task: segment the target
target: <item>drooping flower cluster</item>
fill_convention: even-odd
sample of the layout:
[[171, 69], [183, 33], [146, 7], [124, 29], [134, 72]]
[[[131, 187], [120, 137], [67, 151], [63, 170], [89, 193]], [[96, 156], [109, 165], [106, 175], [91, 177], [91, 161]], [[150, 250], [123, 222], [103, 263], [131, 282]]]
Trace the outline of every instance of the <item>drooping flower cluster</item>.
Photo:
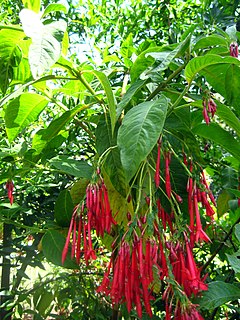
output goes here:
[[12, 180], [8, 180], [6, 184], [6, 188], [8, 192], [8, 198], [9, 200], [11, 205], [13, 204], [14, 198], [13, 194], [14, 186], [13, 182]]
[[[189, 299], [207, 289], [206, 278], [201, 276], [201, 269], [195, 262], [193, 250], [196, 242], [211, 241], [202, 226], [201, 213], [205, 211], [207, 216], [213, 220], [215, 200], [208, 185], [203, 171], [184, 154], [183, 162], [186, 170], [189, 174], [187, 186], [187, 200], [183, 200], [177, 192], [174, 182], [174, 173], [172, 169], [171, 158], [175, 155], [173, 150], [163, 145], [160, 138], [157, 144], [157, 152], [154, 178], [155, 192], [148, 195], [142, 191], [142, 203], [137, 206], [134, 212], [134, 201], [140, 198], [132, 193], [126, 195], [126, 207], [130, 208], [126, 213], [126, 223], [116, 227], [117, 235], [112, 242], [112, 253], [101, 283], [96, 291], [110, 298], [113, 306], [125, 303], [128, 311], [135, 309], [141, 319], [144, 309], [151, 318], [152, 314], [151, 300], [154, 300], [156, 284], [163, 282], [164, 288], [163, 300], [165, 304], [166, 320], [170, 320], [174, 313], [174, 319], [184, 320], [189, 319], [203, 319], [196, 307]], [[93, 246], [92, 233], [93, 229], [98, 236], [104, 237], [105, 233], [111, 233], [114, 222], [107, 188], [100, 174], [97, 182], [89, 184], [86, 189], [86, 197], [82, 204], [75, 207], [62, 256], [63, 264], [70, 246], [71, 248], [71, 256], [79, 263], [82, 256], [87, 264], [92, 260], [97, 258]], [[183, 233], [178, 230], [180, 207], [184, 201], [188, 202], [188, 219]], [[160, 168], [161, 156], [164, 160]], [[193, 172], [197, 168], [198, 175]], [[164, 148], [163, 153], [160, 148]]]
[[203, 107], [203, 116], [205, 121], [208, 126], [211, 121], [210, 116], [213, 118], [216, 112], [217, 108], [217, 106], [213, 99], [211, 98], [208, 99], [204, 98], [202, 103]]
[[230, 45], [230, 55], [233, 57], [237, 57], [238, 59], [239, 52], [238, 48], [238, 44], [236, 42], [232, 42]]
[[[146, 240], [141, 236], [139, 237], [135, 234], [133, 242], [130, 244], [122, 239], [119, 249], [115, 258], [114, 259], [115, 252], [113, 252], [107, 271], [105, 272], [103, 280], [97, 291], [110, 296], [112, 301], [113, 305], [125, 302], [129, 313], [135, 304], [137, 313], [140, 318], [142, 317], [142, 304], [144, 305], [145, 309], [149, 316], [152, 316], [152, 312], [150, 302], [153, 298], [151, 294], [152, 290], [151, 285], [153, 281], [153, 265], [157, 265], [158, 249], [156, 241]], [[111, 282], [109, 279], [111, 268], [113, 274]]]
[[115, 222], [112, 216], [107, 189], [102, 178], [100, 178], [98, 182], [94, 184], [89, 184], [86, 189], [86, 204], [78, 205], [74, 208], [73, 214], [71, 220], [69, 229], [62, 255], [62, 263], [64, 263], [69, 249], [69, 245], [71, 244], [71, 258], [76, 258], [76, 262], [79, 263], [82, 254], [86, 263], [88, 266], [89, 260], [96, 260], [96, 254], [92, 244], [92, 231], [95, 230], [97, 235], [103, 237], [105, 232], [110, 234], [112, 226]]

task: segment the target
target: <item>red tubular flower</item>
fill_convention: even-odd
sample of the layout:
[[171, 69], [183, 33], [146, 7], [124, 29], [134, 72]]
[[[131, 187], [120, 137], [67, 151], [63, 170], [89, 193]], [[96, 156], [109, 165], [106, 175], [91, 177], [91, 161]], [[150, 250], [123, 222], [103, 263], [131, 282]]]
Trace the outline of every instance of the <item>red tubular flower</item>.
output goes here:
[[13, 182], [12, 180], [8, 180], [6, 184], [6, 188], [8, 192], [8, 198], [9, 200], [11, 205], [13, 204], [14, 198], [13, 194], [14, 186]]
[[211, 97], [208, 101], [208, 112], [211, 113], [213, 119], [215, 112], [216, 114], [217, 106], [213, 99]]
[[197, 196], [196, 191], [194, 194], [194, 206], [196, 221], [196, 226], [195, 241], [198, 242], [200, 240], [207, 241], [205, 242], [211, 241], [210, 239], [204, 231], [203, 232], [201, 221], [198, 205]]
[[158, 188], [160, 184], [160, 166], [161, 150], [161, 143], [162, 142], [158, 141], [158, 148], [157, 159], [156, 164], [155, 177], [154, 177], [156, 188]]
[[203, 104], [203, 116], [205, 121], [208, 126], [210, 122], [210, 120], [207, 109], [206, 102], [204, 99]]
[[169, 168], [171, 155], [170, 152], [165, 152], [165, 183], [166, 193], [169, 199], [170, 197], [171, 199], [171, 187], [170, 176], [170, 172]]

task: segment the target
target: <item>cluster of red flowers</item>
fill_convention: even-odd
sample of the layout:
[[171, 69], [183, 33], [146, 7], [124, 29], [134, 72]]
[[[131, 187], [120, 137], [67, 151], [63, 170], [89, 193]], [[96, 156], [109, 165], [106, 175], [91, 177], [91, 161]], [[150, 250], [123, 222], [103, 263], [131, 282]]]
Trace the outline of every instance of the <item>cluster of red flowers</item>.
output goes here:
[[[138, 237], [135, 233], [134, 239], [131, 245], [122, 239], [117, 255], [114, 250], [107, 270], [104, 275], [102, 283], [97, 290], [98, 291], [110, 296], [112, 301], [113, 305], [125, 302], [129, 313], [135, 304], [137, 313], [140, 318], [142, 317], [142, 302], [143, 302], [145, 309], [149, 316], [152, 316], [152, 312], [150, 302], [153, 298], [151, 294], [152, 290], [151, 285], [153, 281], [153, 265], [157, 265], [158, 249], [155, 241], [145, 240], [142, 236]], [[113, 273], [112, 280], [109, 279], [111, 268]]]
[[6, 184], [6, 188], [8, 192], [8, 198], [9, 200], [11, 205], [13, 204], [14, 198], [13, 194], [14, 186], [13, 182], [12, 180], [8, 180]]
[[110, 233], [112, 225], [115, 222], [112, 216], [107, 189], [101, 176], [99, 180], [96, 184], [89, 184], [86, 189], [86, 211], [84, 202], [81, 207], [78, 204], [74, 209], [68, 233], [62, 255], [62, 264], [65, 261], [68, 251], [71, 242], [71, 257], [76, 259], [79, 264], [81, 255], [83, 254], [87, 266], [91, 259], [96, 259], [96, 254], [92, 244], [92, 230], [96, 230], [97, 235], [104, 236], [104, 232]]
[[211, 120], [210, 119], [210, 114], [212, 117], [213, 118], [217, 108], [216, 104], [212, 98], [208, 98], [210, 99], [203, 99], [202, 106], [203, 104], [203, 116], [205, 121], [207, 125], [209, 124]]
[[[171, 188], [171, 154], [169, 150], [162, 153], [165, 160], [164, 179], [160, 176], [161, 144], [160, 138], [157, 145], [157, 154], [155, 174], [154, 178], [156, 189], [160, 189], [171, 206], [171, 213], [167, 212], [157, 192], [155, 202], [153, 197], [144, 195], [147, 205], [143, 205], [140, 212], [126, 212], [128, 222], [124, 229], [124, 235], [115, 239], [112, 245], [112, 254], [102, 281], [102, 282], [96, 291], [110, 297], [113, 305], [125, 303], [129, 312], [135, 307], [140, 319], [144, 308], [148, 315], [152, 316], [151, 302], [154, 298], [154, 294], [156, 282], [164, 281], [166, 285], [162, 298], [165, 304], [166, 320], [170, 320], [174, 313], [174, 319], [183, 320], [194, 319], [203, 320], [196, 306], [192, 304], [190, 300], [192, 296], [197, 296], [202, 290], [207, 290], [207, 286], [200, 274], [201, 270], [194, 261], [193, 249], [196, 242], [211, 241], [203, 229], [200, 213], [201, 209], [213, 220], [215, 200], [210, 190], [202, 169], [199, 177], [194, 179], [193, 164], [184, 154], [184, 163], [191, 174], [187, 182], [189, 222], [185, 232], [180, 234], [177, 225], [177, 217], [174, 206], [183, 202], [182, 198]], [[71, 242], [71, 255], [79, 264], [82, 255], [87, 265], [91, 259], [96, 259], [96, 254], [93, 248], [92, 239], [92, 230], [95, 230], [97, 235], [103, 237], [105, 233], [110, 233], [112, 226], [115, 222], [112, 216], [108, 192], [103, 180], [99, 174], [98, 182], [87, 186], [86, 191], [86, 199], [82, 205], [75, 207], [62, 256], [62, 263], [65, 259]], [[149, 232], [148, 214], [154, 209], [157, 213], [155, 218], [151, 217], [152, 225]], [[165, 190], [160, 187], [161, 178], [165, 183]], [[128, 196], [127, 203], [133, 201], [132, 196]]]

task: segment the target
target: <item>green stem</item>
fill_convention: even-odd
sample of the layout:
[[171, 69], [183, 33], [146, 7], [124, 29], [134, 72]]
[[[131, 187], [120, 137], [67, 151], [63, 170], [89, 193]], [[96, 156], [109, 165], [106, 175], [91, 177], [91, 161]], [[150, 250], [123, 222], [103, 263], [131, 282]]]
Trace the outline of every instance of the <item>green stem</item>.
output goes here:
[[138, 196], [137, 204], [135, 212], [137, 214], [138, 211], [140, 206], [142, 191], [143, 178], [143, 174], [146, 163], [147, 162], [143, 162], [140, 173], [139, 181]]
[[95, 98], [99, 104], [103, 105], [104, 104], [102, 100], [98, 98], [97, 94], [85, 79], [83, 75], [84, 74], [78, 73], [77, 76], [80, 81], [86, 88]]
[[146, 101], [150, 101], [151, 100], [161, 91], [167, 86], [169, 82], [177, 76], [184, 68], [186, 64], [184, 64], [182, 65], [171, 74], [165, 81], [161, 82], [159, 86], [150, 94]]
[[167, 142], [168, 144], [169, 149], [170, 149], [173, 154], [177, 159], [191, 178], [192, 174], [185, 164], [184, 163], [179, 157], [174, 150], [169, 142]]

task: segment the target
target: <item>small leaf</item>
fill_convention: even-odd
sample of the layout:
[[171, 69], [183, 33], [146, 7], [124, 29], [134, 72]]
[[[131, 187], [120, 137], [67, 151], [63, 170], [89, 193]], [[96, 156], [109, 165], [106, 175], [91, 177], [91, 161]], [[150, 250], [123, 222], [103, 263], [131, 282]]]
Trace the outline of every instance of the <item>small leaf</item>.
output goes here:
[[58, 225], [59, 225], [62, 227], [68, 227], [72, 216], [72, 214], [74, 207], [72, 199], [69, 191], [68, 190], [64, 190], [60, 192], [60, 193], [55, 204], [54, 211], [54, 216]]
[[56, 157], [55, 157], [50, 160], [50, 165], [51, 165], [62, 172], [79, 178], [84, 178], [91, 179], [93, 173], [93, 169], [86, 161], [82, 160], [77, 160], [69, 158], [68, 156], [61, 155]]
[[36, 310], [40, 312], [38, 313], [42, 316], [45, 316], [48, 308], [49, 308], [54, 298], [53, 294], [51, 292], [44, 290], [42, 294], [36, 307]]
[[132, 108], [125, 116], [118, 132], [118, 144], [120, 151], [121, 161], [126, 174], [127, 180], [130, 181], [130, 180], [136, 172], [141, 162], [146, 158], [153, 148], [157, 141], [162, 131], [167, 113], [168, 101], [163, 95], [158, 100], [149, 102], [142, 103]]
[[199, 301], [201, 308], [204, 309], [211, 310], [216, 308], [230, 301], [238, 300], [240, 297], [240, 290], [238, 287], [231, 284], [220, 281], [215, 281], [208, 284], [208, 291], [203, 292], [202, 297]]
[[67, 9], [65, 5], [61, 4], [51, 3], [53, 4], [50, 4], [46, 7], [42, 16], [42, 18], [46, 16], [47, 15], [52, 12], [56, 12], [60, 11], [65, 13], [65, 14], [67, 13]]
[[235, 228], [235, 234], [240, 243], [240, 223], [236, 225]]
[[61, 233], [55, 230], [48, 230], [45, 234], [42, 239], [42, 247], [44, 256], [51, 262], [56, 265], [65, 267], [66, 268], [74, 269], [78, 269], [78, 265], [71, 259], [70, 251], [68, 254], [66, 259], [64, 263], [64, 265], [62, 265], [62, 251], [64, 247], [66, 239]]
[[22, 95], [15, 99], [10, 102], [7, 106], [4, 117], [6, 125], [6, 129], [9, 142], [12, 142], [23, 129], [31, 123], [37, 120], [38, 116], [44, 109], [48, 102], [43, 96], [33, 93], [23, 93]]
[[232, 198], [231, 194], [225, 190], [219, 194], [219, 195], [217, 199], [217, 212], [219, 217], [220, 217], [229, 210], [229, 200], [233, 199]]

